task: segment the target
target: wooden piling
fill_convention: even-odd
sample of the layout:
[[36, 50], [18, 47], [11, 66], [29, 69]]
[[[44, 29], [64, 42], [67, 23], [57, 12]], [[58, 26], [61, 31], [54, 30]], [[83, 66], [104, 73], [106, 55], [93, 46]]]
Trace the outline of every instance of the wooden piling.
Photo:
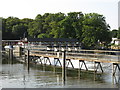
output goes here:
[[29, 59], [30, 61], [29, 55], [30, 51], [28, 49], [27, 52], [27, 63], [28, 69], [29, 71], [29, 66], [30, 62]]
[[24, 55], [24, 59], [25, 63], [27, 62], [26, 59], [26, 55]]
[[9, 59], [12, 60], [13, 58], [13, 49], [9, 49]]
[[8, 56], [10, 60], [10, 49], [8, 49]]
[[66, 51], [63, 51], [62, 56], [63, 61], [62, 72], [62, 79], [64, 84], [65, 84], [66, 78]]
[[11, 60], [13, 60], [13, 49], [11, 49]]

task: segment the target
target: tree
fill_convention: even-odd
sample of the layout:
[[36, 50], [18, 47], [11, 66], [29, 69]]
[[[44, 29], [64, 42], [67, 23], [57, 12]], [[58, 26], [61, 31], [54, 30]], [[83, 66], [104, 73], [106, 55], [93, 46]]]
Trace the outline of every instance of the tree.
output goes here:
[[113, 38], [117, 38], [117, 36], [118, 30], [114, 29], [111, 31], [111, 35]]
[[32, 37], [36, 37], [42, 32], [43, 28], [43, 23], [42, 16], [39, 14], [38, 14], [35, 19], [35, 20], [29, 23], [28, 28], [28, 35]]
[[2, 25], [3, 24], [2, 30], [3, 34], [1, 35], [3, 35], [3, 39], [15, 39], [15, 37], [13, 35], [12, 30], [13, 26], [19, 24], [20, 23], [20, 19], [15, 17], [8, 17], [7, 19], [3, 19]]
[[80, 40], [81, 41], [82, 32], [82, 28], [83, 24], [82, 25], [84, 15], [83, 14], [82, 12], [70, 12], [72, 13], [68, 13], [68, 17], [72, 18], [71, 19], [71, 24], [73, 31], [74, 33], [75, 31], [75, 35], [73, 35], [73, 38], [76, 38]]
[[1, 18], [2, 22], [2, 39], [7, 39], [6, 26], [6, 19], [5, 18]]
[[51, 36], [54, 38], [61, 38], [62, 34], [61, 31], [61, 27], [60, 22], [65, 19], [65, 14], [60, 12], [61, 13], [58, 13], [54, 14], [54, 21], [53, 19], [50, 23], [51, 30], [50, 33], [50, 37]]
[[[70, 12], [65, 15], [65, 14], [60, 12], [58, 13], [46, 13], [43, 15], [38, 14], [35, 18], [36, 19], [31, 19], [27, 18], [21, 19], [14, 17], [9, 17], [5, 19], [3, 19], [3, 24], [2, 28], [3, 30], [3, 38], [6, 39], [17, 39], [26, 37], [50, 38], [71, 38], [69, 39], [75, 38], [79, 40], [85, 47], [89, 47], [89, 48], [98, 46], [101, 43], [103, 43], [107, 45], [111, 40], [111, 36], [116, 37], [116, 30], [113, 30], [111, 34], [110, 30], [110, 26], [106, 23], [105, 18], [104, 16], [96, 13], [92, 13], [86, 14], [85, 15], [81, 12]], [[117, 37], [119, 37], [120, 38], [119, 29], [118, 32]]]
[[61, 37], [68, 38], [74, 38], [81, 39], [82, 29], [82, 24], [83, 16], [82, 12], [72, 12], [68, 13], [66, 17], [62, 20], [59, 22], [61, 33]]
[[120, 26], [117, 33], [117, 38], [120, 39]]
[[38, 38], [49, 38], [49, 35], [44, 33], [42, 33], [38, 35]]
[[82, 37], [82, 43], [83, 43], [85, 47], [94, 47], [99, 44], [99, 42], [106, 44], [110, 42], [111, 41], [110, 32], [110, 26], [106, 23], [105, 18], [104, 16], [96, 13], [88, 13], [90, 14], [85, 14], [83, 23], [83, 27], [82, 32], [83, 32]]
[[21, 23], [20, 24], [14, 25], [12, 29], [12, 32], [16, 39], [24, 38], [26, 36], [24, 36], [27, 31], [28, 28], [25, 24]]
[[24, 18], [20, 20], [21, 22], [24, 26], [25, 30], [23, 31], [25, 31], [23, 36], [25, 37], [23, 38], [28, 37], [28, 31], [27, 31], [29, 27], [29, 24], [34, 21], [33, 19], [25, 18]]

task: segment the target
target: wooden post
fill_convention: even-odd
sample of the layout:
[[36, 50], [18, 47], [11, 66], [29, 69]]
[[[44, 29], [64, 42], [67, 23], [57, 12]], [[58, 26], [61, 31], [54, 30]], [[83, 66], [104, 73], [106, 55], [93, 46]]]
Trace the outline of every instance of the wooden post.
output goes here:
[[80, 74], [81, 76], [80, 70], [81, 72], [80, 67], [80, 61], [79, 59], [79, 64], [78, 73], [78, 77], [80, 80]]
[[94, 61], [94, 82], [96, 79], [96, 63]]
[[29, 58], [30, 60], [29, 55], [29, 50], [27, 50], [27, 63], [28, 69], [29, 71], [29, 65], [30, 63]]
[[24, 55], [25, 64], [27, 62], [26, 59], [26, 55]]
[[8, 49], [8, 54], [10, 60], [10, 49]]
[[10, 56], [10, 59], [13, 60], [13, 49], [10, 49], [10, 54], [11, 52]]
[[9, 59], [12, 60], [13, 58], [13, 49], [9, 49]]
[[60, 52], [57, 52], [57, 56], [59, 59], [60, 55]]
[[64, 84], [65, 84], [66, 78], [66, 51], [63, 51], [62, 56], [63, 61], [62, 72], [62, 79]]

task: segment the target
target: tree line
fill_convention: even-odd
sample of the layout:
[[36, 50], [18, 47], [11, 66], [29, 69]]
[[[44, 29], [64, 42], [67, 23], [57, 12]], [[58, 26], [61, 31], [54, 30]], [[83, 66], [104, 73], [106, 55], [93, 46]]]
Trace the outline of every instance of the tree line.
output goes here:
[[[94, 47], [98, 45], [96, 44], [102, 43], [100, 44], [104, 43], [104, 45], [107, 45], [109, 43], [110, 43], [112, 37], [116, 37], [120, 38], [120, 27], [119, 30], [117, 30], [116, 30], [110, 31], [110, 27], [107, 23], [104, 16], [97, 13], [92, 13], [84, 14], [81, 12], [70, 12], [66, 14], [59, 12], [61, 13], [46, 13], [43, 15], [39, 14], [33, 19], [28, 18], [20, 19], [16, 17], [14, 17], [2, 18], [2, 39], [18, 39], [27, 37], [38, 38], [71, 38], [69, 39], [75, 38], [79, 40], [85, 47]], [[116, 32], [116, 31], [117, 31], [117, 35]], [[114, 31], [114, 35], [113, 33]]]

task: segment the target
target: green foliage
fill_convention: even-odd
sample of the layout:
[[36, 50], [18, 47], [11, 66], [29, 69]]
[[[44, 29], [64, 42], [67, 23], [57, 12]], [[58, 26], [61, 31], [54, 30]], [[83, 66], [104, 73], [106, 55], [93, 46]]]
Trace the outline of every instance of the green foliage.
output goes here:
[[18, 39], [26, 37], [25, 36], [25, 33], [27, 37], [27, 34], [28, 24], [34, 20], [26, 18], [25, 19], [21, 19], [14, 17], [9, 17], [6, 19], [2, 19], [2, 38], [5, 39]]
[[120, 26], [117, 33], [117, 38], [120, 39]]
[[24, 37], [24, 35], [27, 30], [27, 26], [21, 23], [20, 24], [14, 25], [12, 28], [12, 32], [14, 35], [15, 36], [17, 37], [15, 38], [20, 38]]
[[118, 30], [115, 29], [111, 31], [111, 35], [113, 38], [117, 38], [117, 36]]
[[14, 39], [15, 38], [12, 32], [12, 28], [15, 24], [16, 25], [20, 23], [20, 20], [18, 18], [14, 17], [8, 17], [7, 19], [3, 19], [2, 22], [2, 38], [5, 39]]
[[42, 31], [42, 25], [43, 21], [42, 20], [42, 16], [39, 14], [38, 14], [33, 22], [30, 22], [28, 26], [29, 27], [28, 30], [28, 34], [32, 37], [37, 37]]
[[106, 44], [110, 42], [111, 40], [110, 34], [109, 32], [109, 28], [110, 28], [108, 24], [106, 24], [105, 17], [102, 15], [95, 13], [88, 13], [90, 14], [86, 14], [84, 17], [83, 25], [82, 34], [82, 43], [87, 47], [93, 47], [99, 44], [100, 43], [104, 43]]
[[[46, 13], [43, 15], [38, 14], [35, 18], [36, 19], [31, 19], [27, 18], [21, 19], [14, 17], [9, 17], [5, 19], [2, 20], [2, 25], [3, 39], [18, 39], [26, 37], [30, 37], [35, 38], [33, 37], [44, 38], [75, 38], [79, 40], [85, 47], [94, 47], [98, 46], [100, 42], [106, 44], [108, 44], [111, 40], [111, 36], [116, 37], [116, 32], [114, 29], [114, 33], [112, 36], [111, 34], [109, 25], [106, 23], [105, 18], [104, 16], [96, 13], [92, 13], [86, 14], [85, 15], [81, 12], [71, 12], [66, 14], [59, 12], [59, 13], [52, 14], [54, 13]], [[117, 35], [120, 39], [120, 36], [119, 31]]]
[[39, 33], [38, 38], [49, 38], [49, 35], [44, 33], [40, 34]]
[[82, 12], [72, 12], [68, 13], [68, 14], [65, 19], [61, 21], [62, 29], [64, 31], [63, 36], [66, 38], [74, 38], [81, 39], [82, 31], [82, 26], [83, 16]]

